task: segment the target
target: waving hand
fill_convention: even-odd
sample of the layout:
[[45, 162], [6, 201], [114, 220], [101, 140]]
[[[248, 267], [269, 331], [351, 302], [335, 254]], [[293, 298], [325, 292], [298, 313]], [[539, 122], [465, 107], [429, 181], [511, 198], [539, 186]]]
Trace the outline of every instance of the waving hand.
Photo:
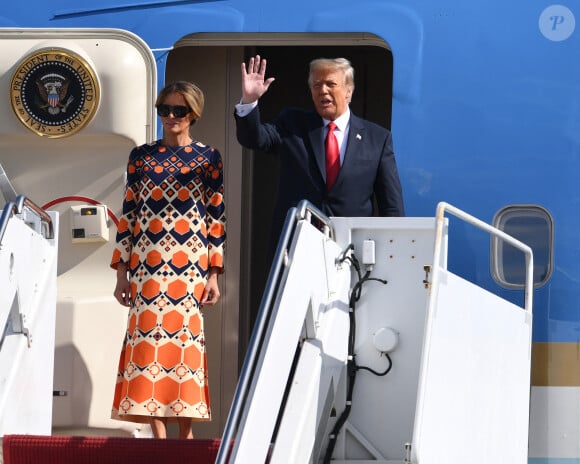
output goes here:
[[262, 59], [258, 54], [254, 57], [250, 58], [247, 67], [245, 63], [242, 63], [241, 67], [242, 79], [242, 103], [251, 103], [258, 100], [263, 95], [266, 93], [270, 85], [276, 79], [272, 77], [265, 79], [266, 66], [267, 62], [266, 59]]

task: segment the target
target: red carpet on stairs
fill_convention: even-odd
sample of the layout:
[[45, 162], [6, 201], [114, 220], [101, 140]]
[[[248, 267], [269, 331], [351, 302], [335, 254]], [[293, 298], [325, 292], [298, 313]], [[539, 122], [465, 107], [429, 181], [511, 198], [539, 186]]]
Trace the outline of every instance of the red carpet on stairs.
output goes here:
[[192, 464], [213, 464], [217, 456], [221, 439], [203, 439], [185, 440], [169, 439], [165, 440], [155, 439], [107, 437], [12, 435], [4, 435], [2, 443], [4, 464], [145, 464], [149, 463]]

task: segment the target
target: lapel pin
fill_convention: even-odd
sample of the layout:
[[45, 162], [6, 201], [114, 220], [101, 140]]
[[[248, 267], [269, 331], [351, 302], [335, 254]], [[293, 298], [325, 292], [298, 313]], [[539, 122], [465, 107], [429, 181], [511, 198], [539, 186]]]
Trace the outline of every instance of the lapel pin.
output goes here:
[[356, 137], [358, 140], [362, 140], [362, 139], [361, 135], [357, 133], [356, 136]]

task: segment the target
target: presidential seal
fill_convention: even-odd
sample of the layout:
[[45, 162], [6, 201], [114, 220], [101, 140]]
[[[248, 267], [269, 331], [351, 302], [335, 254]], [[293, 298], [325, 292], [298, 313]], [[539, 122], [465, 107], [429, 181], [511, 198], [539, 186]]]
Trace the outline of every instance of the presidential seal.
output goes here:
[[19, 63], [11, 79], [11, 105], [18, 119], [29, 129], [38, 135], [53, 138], [65, 137], [78, 132], [91, 120], [98, 106], [100, 93], [98, 81], [94, 72], [87, 62], [80, 56], [68, 50], [51, 48], [39, 50], [28, 56]]

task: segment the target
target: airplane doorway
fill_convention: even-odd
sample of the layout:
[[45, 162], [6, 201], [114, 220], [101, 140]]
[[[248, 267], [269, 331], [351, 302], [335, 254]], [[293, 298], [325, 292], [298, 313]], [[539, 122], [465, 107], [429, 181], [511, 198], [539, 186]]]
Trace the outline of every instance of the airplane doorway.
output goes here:
[[[245, 47], [244, 61], [257, 54], [268, 59], [267, 76], [277, 78], [260, 101], [260, 110], [263, 121], [271, 121], [284, 106], [314, 108], [307, 82], [310, 61], [322, 57], [330, 58], [341, 57], [347, 58], [352, 64], [355, 70], [355, 89], [350, 107], [352, 112], [359, 116], [377, 123], [390, 130], [391, 124], [392, 84], [392, 55], [388, 49], [376, 47], [317, 45], [319, 46], [273, 46]], [[277, 191], [279, 164], [277, 157], [255, 151], [248, 161], [252, 163], [251, 170], [251, 201], [252, 205], [250, 239], [252, 246], [251, 261], [254, 265], [254, 285], [250, 286], [250, 328], [252, 327], [261, 301], [263, 288], [269, 274], [269, 266], [267, 255], [267, 245], [271, 239], [268, 225], [273, 212]]]
[[244, 149], [237, 142], [235, 133], [234, 106], [241, 98], [240, 65], [251, 56], [259, 54], [268, 60], [267, 77], [274, 76], [276, 80], [259, 103], [263, 121], [269, 121], [285, 106], [313, 108], [307, 81], [309, 61], [319, 57], [344, 57], [350, 60], [355, 70], [355, 89], [351, 105], [353, 113], [391, 129], [393, 57], [386, 43], [377, 37], [367, 34], [228, 34], [200, 33], [185, 37], [178, 42], [167, 58], [165, 82], [183, 79], [197, 83], [205, 93], [205, 112], [193, 128], [194, 137], [219, 149], [224, 160], [226, 189], [227, 227], [226, 270], [220, 281], [222, 299], [219, 307], [210, 309], [205, 317], [213, 422], [194, 428], [194, 435], [199, 438], [220, 436], [224, 428], [240, 370], [259, 308], [270, 265], [267, 256], [271, 236], [270, 223], [277, 191], [278, 161], [273, 156]]

